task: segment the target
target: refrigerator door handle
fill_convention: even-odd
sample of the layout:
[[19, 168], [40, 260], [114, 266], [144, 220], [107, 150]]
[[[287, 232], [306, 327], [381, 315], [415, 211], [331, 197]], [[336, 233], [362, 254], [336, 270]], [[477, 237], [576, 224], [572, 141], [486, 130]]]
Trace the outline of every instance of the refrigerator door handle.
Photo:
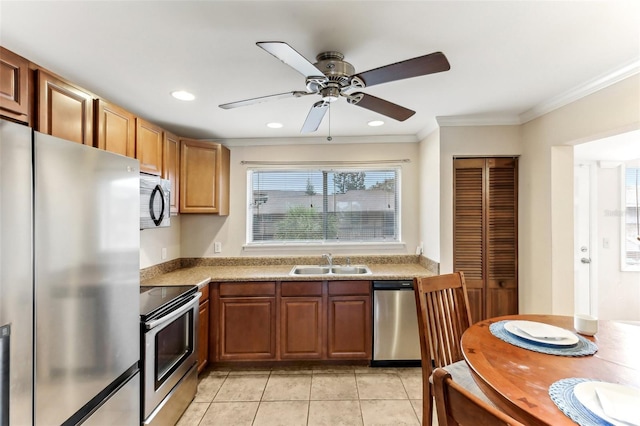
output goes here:
[[198, 292], [193, 295], [191, 299], [179, 308], [175, 310], [171, 311], [166, 315], [152, 321], [145, 323], [145, 327], [148, 331], [162, 324], [171, 322], [174, 319], [179, 317], [192, 308], [193, 303], [199, 299], [203, 293]]
[[0, 425], [9, 425], [9, 399], [10, 377], [10, 348], [11, 324], [0, 326]]
[[[158, 183], [152, 191], [149, 202], [149, 209], [151, 218], [157, 227], [159, 226], [164, 218], [165, 210], [165, 200], [164, 193], [160, 185]], [[160, 194], [161, 203], [161, 207], [160, 216], [156, 218], [154, 210], [154, 201], [157, 194]]]

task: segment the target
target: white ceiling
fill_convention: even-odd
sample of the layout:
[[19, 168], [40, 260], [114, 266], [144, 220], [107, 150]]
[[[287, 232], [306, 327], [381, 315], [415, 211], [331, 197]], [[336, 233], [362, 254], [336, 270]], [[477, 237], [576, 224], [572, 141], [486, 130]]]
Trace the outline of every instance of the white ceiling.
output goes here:
[[[319, 98], [312, 96], [275, 101], [229, 110], [219, 109], [218, 104], [295, 90], [304, 90], [304, 77], [256, 46], [256, 41], [285, 41], [313, 63], [318, 52], [340, 50], [359, 72], [437, 51], [443, 51], [451, 63], [451, 71], [374, 86], [363, 91], [417, 111], [413, 117], [401, 123], [340, 100], [334, 104], [317, 132], [298, 141], [316, 141], [330, 132], [337, 142], [349, 135], [373, 139], [378, 134], [389, 140], [415, 140], [436, 127], [436, 117], [463, 117], [488, 123], [516, 123], [531, 115], [531, 111], [584, 85], [626, 68], [637, 70], [640, 57], [640, 1], [619, 1], [347, 1], [130, 1], [40, 2], [0, 0], [0, 44], [115, 103], [184, 137], [229, 139], [280, 138], [297, 137], [309, 109]], [[175, 100], [168, 95], [179, 88], [193, 92], [198, 99], [190, 103]], [[365, 122], [382, 117], [387, 124], [377, 128], [368, 127]], [[282, 121], [283, 129], [267, 129], [266, 122]]]

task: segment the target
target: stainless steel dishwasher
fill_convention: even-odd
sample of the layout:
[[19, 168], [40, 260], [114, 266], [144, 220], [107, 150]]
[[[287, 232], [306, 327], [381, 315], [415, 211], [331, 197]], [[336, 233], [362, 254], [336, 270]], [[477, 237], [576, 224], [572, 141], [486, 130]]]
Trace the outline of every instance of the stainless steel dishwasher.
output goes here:
[[421, 359], [417, 317], [417, 312], [412, 280], [400, 280], [398, 281], [373, 281], [373, 349], [372, 366], [420, 366]]

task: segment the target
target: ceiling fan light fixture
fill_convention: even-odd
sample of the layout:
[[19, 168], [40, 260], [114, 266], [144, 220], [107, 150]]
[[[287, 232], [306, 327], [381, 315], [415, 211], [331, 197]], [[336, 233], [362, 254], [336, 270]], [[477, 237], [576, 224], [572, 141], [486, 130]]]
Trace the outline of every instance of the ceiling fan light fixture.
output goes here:
[[283, 124], [278, 122], [270, 122], [266, 124], [266, 126], [272, 129], [278, 129], [283, 127]]
[[191, 101], [195, 99], [195, 95], [189, 92], [181, 90], [177, 90], [179, 91], [175, 91], [171, 92], [171, 95], [175, 98], [179, 100], [186, 101]]
[[380, 120], [372, 120], [372, 121], [367, 122], [368, 126], [374, 127], [378, 127], [381, 126], [385, 124], [384, 121]]

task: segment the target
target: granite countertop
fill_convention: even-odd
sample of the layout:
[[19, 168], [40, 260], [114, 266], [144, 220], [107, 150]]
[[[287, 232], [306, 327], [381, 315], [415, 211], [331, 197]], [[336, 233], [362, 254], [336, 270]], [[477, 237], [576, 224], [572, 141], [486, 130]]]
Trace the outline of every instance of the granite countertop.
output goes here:
[[431, 276], [435, 274], [419, 264], [415, 263], [381, 264], [366, 264], [373, 274], [367, 275], [340, 275], [336, 274], [324, 275], [291, 276], [289, 273], [294, 265], [247, 265], [225, 266], [203, 266], [185, 267], [150, 278], [142, 281], [141, 285], [147, 286], [152, 285], [197, 285], [201, 287], [210, 282], [224, 281], [229, 282], [260, 281], [308, 281], [331, 280], [389, 280], [412, 279], [416, 276]]

